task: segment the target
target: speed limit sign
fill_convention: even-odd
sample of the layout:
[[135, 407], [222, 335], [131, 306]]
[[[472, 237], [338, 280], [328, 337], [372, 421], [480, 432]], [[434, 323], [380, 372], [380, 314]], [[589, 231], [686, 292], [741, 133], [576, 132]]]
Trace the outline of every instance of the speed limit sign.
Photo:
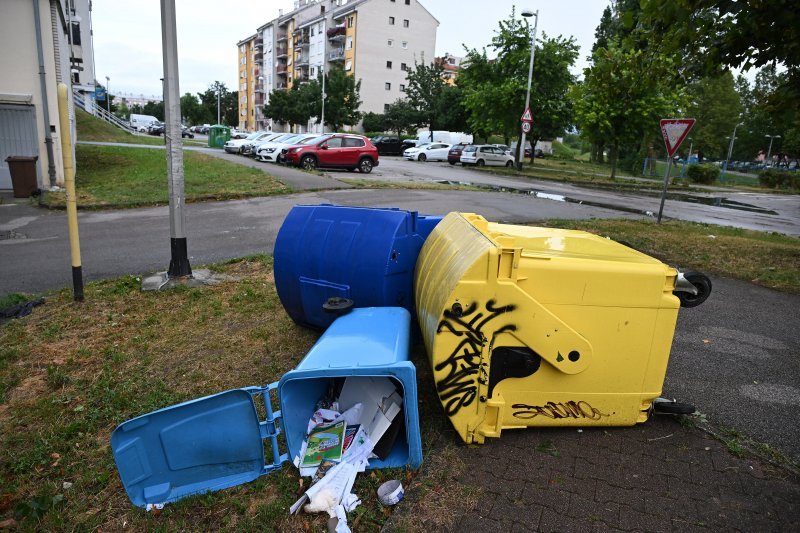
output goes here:
[[522, 122], [522, 131], [527, 134], [528, 133], [531, 131], [531, 124], [528, 122]]

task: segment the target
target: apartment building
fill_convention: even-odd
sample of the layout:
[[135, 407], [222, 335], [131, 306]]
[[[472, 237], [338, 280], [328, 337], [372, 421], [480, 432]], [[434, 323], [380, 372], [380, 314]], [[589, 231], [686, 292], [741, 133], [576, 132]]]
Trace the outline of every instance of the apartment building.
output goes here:
[[[5, 159], [9, 156], [38, 156], [37, 175], [40, 188], [49, 188], [52, 183], [63, 186], [64, 178], [57, 96], [57, 84], [63, 82], [72, 90], [74, 80], [94, 91], [94, 75], [90, 57], [85, 56], [91, 48], [89, 4], [89, 0], [3, 0], [0, 21], [0, 49], [7, 51], [0, 55], [0, 118], [0, 189], [12, 189], [9, 169]], [[69, 104], [70, 117], [74, 117], [71, 98]], [[74, 140], [74, 119], [71, 126]], [[79, 55], [72, 55], [76, 48]]]
[[[382, 113], [389, 104], [404, 96], [407, 71], [413, 68], [415, 62], [433, 61], [438, 22], [418, 0], [298, 0], [291, 11], [259, 27], [256, 34], [238, 43], [240, 85], [248, 68], [256, 73], [253, 97], [240, 88], [240, 125], [248, 130], [261, 129], [280, 131], [287, 128], [261, 113], [263, 106], [274, 92], [288, 90], [296, 83], [305, 83], [334, 66], [340, 66], [349, 74], [361, 81], [361, 111]], [[321, 131], [322, 126], [312, 121], [302, 131]], [[253, 122], [248, 122], [244, 117], [252, 117]], [[254, 42], [252, 50], [246, 46]]]
[[440, 57], [435, 58], [435, 62], [443, 68], [443, 78], [448, 85], [454, 85], [456, 81], [463, 59], [462, 57], [458, 57], [448, 53], [445, 53], [445, 55]]

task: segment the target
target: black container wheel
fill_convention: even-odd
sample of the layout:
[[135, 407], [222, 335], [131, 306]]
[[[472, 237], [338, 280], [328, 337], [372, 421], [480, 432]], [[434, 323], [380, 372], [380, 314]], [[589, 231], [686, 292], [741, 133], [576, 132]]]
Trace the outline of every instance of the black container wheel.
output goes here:
[[676, 291], [675, 294], [679, 299], [682, 307], [690, 308], [700, 305], [707, 299], [711, 292], [712, 288], [712, 281], [705, 275], [698, 272], [684, 272], [683, 277], [697, 288], [697, 294], [692, 294], [688, 292], [680, 291]]

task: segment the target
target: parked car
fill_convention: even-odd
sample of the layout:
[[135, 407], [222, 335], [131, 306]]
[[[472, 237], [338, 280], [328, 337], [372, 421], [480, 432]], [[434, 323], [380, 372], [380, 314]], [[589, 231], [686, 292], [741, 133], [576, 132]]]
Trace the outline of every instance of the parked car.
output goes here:
[[478, 166], [501, 166], [512, 167], [514, 164], [514, 158], [501, 149], [491, 145], [469, 145], [462, 152], [460, 160], [463, 166], [473, 165]]
[[153, 135], [160, 135], [164, 133], [164, 122], [153, 122], [148, 126], [147, 130], [148, 134]]
[[274, 163], [281, 162], [282, 158], [282, 150], [289, 146], [295, 145], [305, 140], [319, 136], [319, 134], [295, 134], [288, 137], [278, 138], [273, 141], [265, 143], [258, 147], [256, 154], [256, 158], [261, 161]]
[[276, 142], [280, 142], [299, 135], [294, 133], [278, 133], [272, 136], [262, 139], [252, 144], [250, 151], [250, 156], [254, 158], [258, 159], [258, 150], [264, 146], [271, 143]]
[[254, 141], [261, 137], [265, 136], [269, 134], [268, 132], [263, 132], [260, 131], [252, 133], [243, 139], [230, 139], [224, 144], [223, 149], [228, 153], [241, 153], [242, 146], [248, 142]]
[[264, 135], [262, 135], [251, 141], [247, 141], [241, 145], [239, 154], [246, 156], [254, 156], [255, 147], [267, 142], [271, 142], [283, 134], [282, 133], [268, 132]]
[[374, 167], [379, 165], [379, 153], [377, 149], [366, 137], [349, 134], [335, 134], [322, 136], [307, 144], [290, 146], [285, 149], [285, 156], [288, 164], [299, 166], [307, 170], [312, 170], [318, 167], [335, 168], [342, 168], [353, 171], [357, 168], [363, 173], [370, 173]]
[[448, 162], [452, 165], [454, 165], [459, 162], [463, 149], [470, 144], [465, 143], [459, 143], [451, 146], [447, 158]]
[[511, 149], [508, 145], [500, 144], [492, 144], [492, 146], [502, 149], [507, 155], [511, 155], [513, 156]]
[[[379, 135], [371, 139], [372, 144], [376, 147], [380, 155], [402, 155], [404, 150], [402, 142], [398, 136]], [[411, 146], [406, 146], [406, 149]]]
[[182, 126], [181, 131], [181, 137], [184, 138], [188, 137], [189, 138], [194, 138], [194, 133], [191, 132], [189, 128], [187, 128], [184, 126]]
[[403, 156], [408, 160], [424, 161], [428, 160], [435, 161], [433, 160], [447, 161], [450, 144], [436, 143], [426, 143], [414, 148], [409, 148], [403, 152]]
[[235, 128], [231, 128], [231, 132], [230, 133], [231, 139], [242, 139], [246, 138], [249, 134], [246, 131], [238, 130]]

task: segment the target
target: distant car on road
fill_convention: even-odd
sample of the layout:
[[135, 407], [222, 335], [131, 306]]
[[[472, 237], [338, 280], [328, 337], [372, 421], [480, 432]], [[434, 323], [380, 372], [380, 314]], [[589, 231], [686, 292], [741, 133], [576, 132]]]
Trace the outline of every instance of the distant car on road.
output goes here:
[[188, 137], [193, 139], [195, 134], [191, 132], [189, 128], [187, 128], [184, 126], [182, 126], [181, 133], [181, 137], [184, 138]]
[[500, 166], [513, 167], [515, 158], [505, 153], [505, 151], [492, 145], [469, 145], [463, 151], [460, 160], [463, 166]]
[[448, 153], [450, 148], [450, 144], [438, 143], [426, 143], [413, 148], [409, 148], [403, 152], [403, 156], [408, 160], [425, 161], [429, 160], [434, 161], [446, 161], [448, 157]]
[[307, 170], [312, 170], [319, 167], [334, 168], [343, 168], [351, 171], [357, 169], [363, 173], [370, 173], [374, 167], [379, 165], [379, 153], [376, 147], [366, 137], [348, 134], [334, 134], [321, 136], [304, 145], [297, 145], [286, 147], [284, 155], [288, 164], [299, 166]]
[[163, 122], [153, 122], [148, 126], [147, 130], [148, 134], [153, 135], [160, 135], [164, 133], [165, 127]]
[[259, 131], [251, 134], [242, 139], [230, 139], [224, 144], [223, 149], [228, 153], [241, 153], [241, 149], [243, 145], [249, 142], [253, 142], [270, 134], [267, 132], [263, 132]]
[[460, 158], [462, 154], [464, 148], [470, 144], [466, 143], [459, 143], [451, 146], [448, 154], [447, 159], [450, 165], [454, 165], [460, 162]]

